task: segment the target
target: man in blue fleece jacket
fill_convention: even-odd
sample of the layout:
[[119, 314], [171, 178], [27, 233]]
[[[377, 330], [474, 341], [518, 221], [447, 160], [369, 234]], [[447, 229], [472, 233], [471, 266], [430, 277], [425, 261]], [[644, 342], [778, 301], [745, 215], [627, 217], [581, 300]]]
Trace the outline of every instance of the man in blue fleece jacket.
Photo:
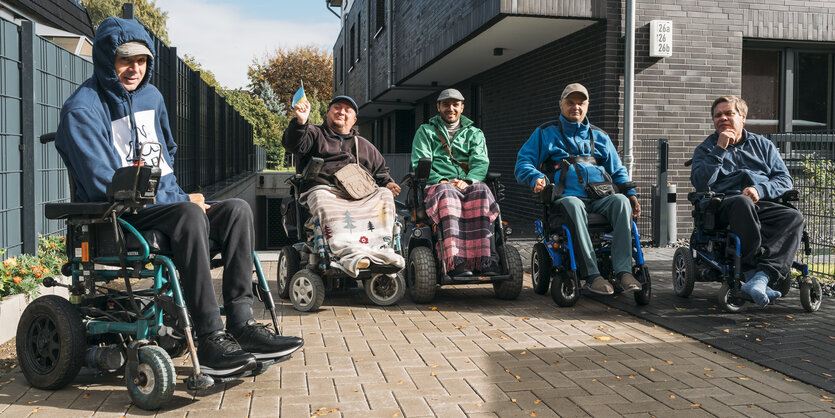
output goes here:
[[[198, 336], [198, 358], [205, 373], [217, 376], [235, 375], [255, 368], [258, 360], [275, 359], [291, 353], [301, 347], [303, 342], [300, 338], [279, 336], [254, 320], [251, 308], [253, 298], [251, 286], [254, 238], [253, 217], [249, 204], [239, 199], [231, 199], [207, 205], [200, 194], [187, 195], [178, 185], [172, 169], [176, 149], [162, 95], [149, 81], [154, 61], [153, 42], [143, 27], [134, 20], [107, 18], [97, 29], [93, 51], [94, 74], [73, 93], [63, 106], [55, 143], [74, 181], [75, 193], [74, 200], [79, 202], [106, 201], [106, 186], [117, 168], [131, 165], [142, 144], [157, 141], [160, 145], [146, 146], [141, 157], [147, 164], [160, 166], [162, 173], [156, 204], [122, 217], [141, 231], [155, 229], [169, 235], [174, 262], [181, 274], [184, 296]], [[227, 319], [225, 332], [211, 280], [209, 239], [220, 244], [224, 262], [223, 285], [224, 305]]]
[[793, 187], [793, 181], [775, 145], [763, 136], [749, 132], [743, 128], [748, 110], [747, 103], [740, 97], [730, 95], [717, 98], [710, 109], [716, 131], [704, 140], [694, 151], [690, 180], [698, 192], [711, 190], [726, 195], [718, 210], [720, 225], [725, 225], [740, 237], [744, 274], [747, 280], [742, 289], [761, 307], [783, 295], [767, 286], [788, 274], [794, 257], [799, 247], [804, 225], [802, 214], [793, 208], [773, 202]]
[[[631, 292], [641, 289], [641, 284], [631, 275], [632, 257], [631, 217], [640, 215], [640, 208], [634, 188], [627, 189], [626, 194], [612, 194], [595, 200], [590, 197], [584, 186], [592, 182], [604, 182], [608, 174], [615, 185], [630, 183], [629, 175], [620, 160], [613, 143], [605, 132], [590, 124], [586, 116], [589, 104], [589, 95], [587, 89], [579, 83], [568, 84], [560, 96], [559, 105], [561, 113], [558, 120], [546, 122], [538, 127], [518, 152], [515, 174], [517, 181], [532, 188], [535, 193], [542, 191], [548, 181], [554, 182], [557, 190], [556, 201], [551, 205], [561, 205], [573, 224], [575, 246], [582, 256], [580, 266], [586, 280], [586, 288], [595, 293], [608, 295], [614, 292], [612, 285], [599, 272], [593, 246], [588, 231], [588, 212], [603, 214], [613, 226], [612, 260], [613, 269], [624, 290]], [[576, 156], [577, 163], [567, 164], [571, 156]]]

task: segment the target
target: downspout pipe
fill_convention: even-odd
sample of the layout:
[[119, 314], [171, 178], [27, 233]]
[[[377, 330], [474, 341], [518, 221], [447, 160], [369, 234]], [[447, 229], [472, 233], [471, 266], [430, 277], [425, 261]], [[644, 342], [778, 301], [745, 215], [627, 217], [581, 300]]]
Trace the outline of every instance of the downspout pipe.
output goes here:
[[325, 4], [328, 11], [329, 11], [341, 20], [341, 16], [332, 10], [330, 4], [330, 0], [325, 0]]
[[635, 0], [626, 0], [625, 27], [625, 63], [624, 86], [624, 131], [623, 162], [631, 178], [632, 177], [634, 160], [633, 155], [633, 143], [634, 137], [633, 133], [634, 95], [634, 78], [635, 50]]

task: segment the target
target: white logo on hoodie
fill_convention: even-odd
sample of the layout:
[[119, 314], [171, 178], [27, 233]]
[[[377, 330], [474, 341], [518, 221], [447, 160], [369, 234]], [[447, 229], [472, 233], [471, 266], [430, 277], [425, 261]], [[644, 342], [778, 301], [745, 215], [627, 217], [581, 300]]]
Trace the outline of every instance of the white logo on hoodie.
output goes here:
[[[129, 115], [120, 119], [112, 121], [113, 145], [120, 157], [122, 167], [128, 166], [132, 165], [132, 160], [134, 152], [131, 134], [130, 121]], [[134, 113], [134, 117], [137, 128], [136, 130], [139, 142], [143, 144], [149, 142], [161, 142], [157, 137], [155, 126], [156, 119], [154, 110], [147, 110]], [[173, 173], [173, 171], [161, 153], [160, 145], [156, 144], [144, 147], [142, 158], [146, 165], [159, 165], [163, 176]]]

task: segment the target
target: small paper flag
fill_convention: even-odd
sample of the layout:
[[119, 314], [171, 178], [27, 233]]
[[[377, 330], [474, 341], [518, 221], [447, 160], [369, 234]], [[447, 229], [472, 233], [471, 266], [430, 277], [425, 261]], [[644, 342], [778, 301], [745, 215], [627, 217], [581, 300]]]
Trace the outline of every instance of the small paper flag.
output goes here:
[[292, 101], [292, 107], [295, 108], [298, 103], [303, 102], [307, 102], [309, 103], [308, 99], [307, 99], [304, 91], [303, 82], [302, 82], [300, 87], [294, 95]]

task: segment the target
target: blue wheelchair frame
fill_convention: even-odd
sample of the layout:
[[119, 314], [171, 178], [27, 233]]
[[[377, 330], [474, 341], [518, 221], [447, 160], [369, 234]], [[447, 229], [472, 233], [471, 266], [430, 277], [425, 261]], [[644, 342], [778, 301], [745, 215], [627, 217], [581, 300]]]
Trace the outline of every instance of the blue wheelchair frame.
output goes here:
[[[753, 302], [750, 296], [741, 290], [741, 286], [744, 282], [740, 239], [738, 235], [717, 224], [718, 208], [725, 195], [709, 192], [689, 192], [688, 199], [693, 206], [694, 229], [688, 247], [676, 249], [672, 265], [674, 290], [678, 297], [689, 297], [693, 290], [695, 282], [721, 282], [722, 286], [717, 295], [717, 301], [723, 309], [729, 312], [741, 312], [747, 302]], [[797, 285], [800, 290], [801, 303], [806, 311], [813, 312], [819, 309], [822, 299], [822, 289], [816, 277], [809, 275], [808, 264], [792, 261], [792, 268], [798, 271]], [[770, 284], [785, 296], [790, 292], [792, 282], [789, 276]], [[794, 209], [790, 202], [798, 200], [798, 191], [790, 190], [777, 200]], [[806, 255], [811, 254], [808, 235], [804, 229], [802, 237], [803, 250]]]
[[[531, 271], [534, 291], [539, 294], [546, 294], [550, 285], [552, 299], [561, 307], [571, 307], [579, 300], [581, 287], [572, 229], [563, 222], [553, 231], [549, 221], [554, 190], [553, 184], [547, 184], [538, 197], [543, 206], [544, 220], [536, 220], [534, 223], [538, 241], [534, 246], [531, 258]], [[637, 224], [631, 220], [631, 227], [633, 246], [632, 257], [635, 261], [632, 272], [636, 279], [642, 285], [642, 289], [633, 293], [637, 305], [647, 305], [651, 298], [651, 278], [649, 270], [645, 264]], [[611, 282], [617, 293], [623, 290], [613, 276], [611, 265], [611, 247], [605, 244], [612, 242], [612, 235], [604, 232], [605, 228], [590, 228], [588, 233], [592, 239], [601, 275]]]

